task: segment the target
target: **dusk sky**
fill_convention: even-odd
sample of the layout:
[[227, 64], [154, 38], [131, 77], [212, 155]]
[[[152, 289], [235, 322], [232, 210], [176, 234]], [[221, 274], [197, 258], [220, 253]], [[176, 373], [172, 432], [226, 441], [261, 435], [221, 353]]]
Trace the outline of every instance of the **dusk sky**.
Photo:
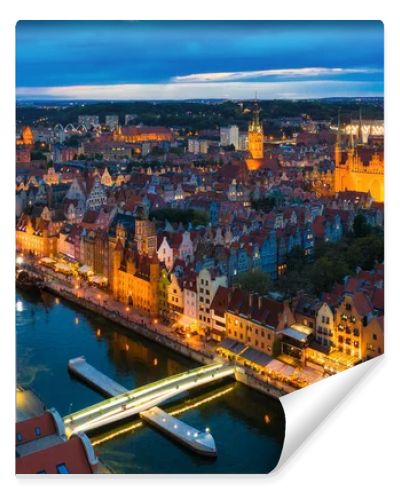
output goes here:
[[365, 22], [250, 22], [216, 22], [84, 21], [21, 21], [16, 26], [16, 78], [18, 99], [150, 99], [253, 98], [256, 92], [260, 99], [377, 96], [383, 96], [383, 24], [377, 21]]

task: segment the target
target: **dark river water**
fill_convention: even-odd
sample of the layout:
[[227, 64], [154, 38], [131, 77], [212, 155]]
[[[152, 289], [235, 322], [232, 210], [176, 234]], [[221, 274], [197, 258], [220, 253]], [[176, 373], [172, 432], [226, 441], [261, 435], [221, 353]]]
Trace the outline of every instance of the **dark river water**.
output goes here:
[[[130, 389], [197, 366], [196, 363], [111, 322], [46, 293], [34, 294], [16, 290], [17, 382], [25, 387], [32, 388], [48, 407], [55, 407], [62, 416], [102, 400], [102, 396], [71, 376], [67, 369], [68, 359], [84, 355], [89, 363], [124, 386]], [[175, 401], [160, 406], [168, 410], [179, 410], [179, 418], [202, 431], [208, 426], [217, 444], [218, 456], [214, 458], [198, 456], [177, 444], [136, 418], [90, 436], [100, 460], [115, 473], [265, 473], [271, 471], [278, 462], [284, 439], [284, 414], [280, 403], [240, 384], [229, 380], [185, 394]], [[269, 424], [264, 418], [269, 416]]]

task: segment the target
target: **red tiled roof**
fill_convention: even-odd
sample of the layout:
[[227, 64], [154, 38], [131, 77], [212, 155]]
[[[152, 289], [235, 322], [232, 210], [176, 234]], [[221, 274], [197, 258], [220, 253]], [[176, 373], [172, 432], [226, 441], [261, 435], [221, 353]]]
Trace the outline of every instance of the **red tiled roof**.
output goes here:
[[373, 311], [373, 307], [370, 300], [369, 299], [365, 294], [361, 292], [358, 292], [354, 294], [353, 299], [353, 303], [357, 311], [360, 316], [364, 316], [367, 315]]
[[384, 310], [384, 289], [382, 288], [374, 288], [371, 299], [373, 305], [375, 309], [382, 310]]

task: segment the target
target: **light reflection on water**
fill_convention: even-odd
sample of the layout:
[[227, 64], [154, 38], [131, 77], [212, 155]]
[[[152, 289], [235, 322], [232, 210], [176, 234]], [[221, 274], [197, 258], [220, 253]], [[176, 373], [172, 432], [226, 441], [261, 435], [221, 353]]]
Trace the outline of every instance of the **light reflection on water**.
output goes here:
[[[104, 319], [73, 306], [48, 294], [35, 295], [17, 292], [17, 300], [23, 303], [22, 311], [16, 310], [17, 340], [17, 382], [32, 388], [48, 407], [54, 406], [62, 416], [102, 400], [102, 396], [69, 375], [67, 364], [69, 359], [82, 355], [99, 370], [129, 389], [193, 368], [197, 364]], [[115, 472], [124, 473], [197, 473], [241, 473], [260, 473], [272, 470], [279, 459], [284, 435], [284, 416], [280, 403], [247, 388], [240, 384], [232, 382], [197, 390], [163, 407], [169, 411], [176, 411], [179, 418], [200, 430], [210, 427], [218, 449], [218, 456], [215, 460], [195, 455], [146, 425], [134, 429], [135, 424], [140, 422], [130, 421], [91, 437], [103, 462]], [[265, 423], [265, 414], [270, 416], [270, 424]], [[106, 437], [119, 432], [111, 439]]]

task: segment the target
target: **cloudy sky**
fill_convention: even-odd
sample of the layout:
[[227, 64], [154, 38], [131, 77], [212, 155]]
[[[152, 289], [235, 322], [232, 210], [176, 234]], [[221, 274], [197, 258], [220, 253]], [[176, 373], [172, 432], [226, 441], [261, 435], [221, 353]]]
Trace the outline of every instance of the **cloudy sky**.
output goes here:
[[20, 21], [16, 29], [17, 52], [16, 62], [17, 99], [136, 99], [253, 98], [256, 92], [259, 98], [290, 98], [383, 96], [383, 25], [379, 22], [250, 22], [216, 22], [82, 21]]

